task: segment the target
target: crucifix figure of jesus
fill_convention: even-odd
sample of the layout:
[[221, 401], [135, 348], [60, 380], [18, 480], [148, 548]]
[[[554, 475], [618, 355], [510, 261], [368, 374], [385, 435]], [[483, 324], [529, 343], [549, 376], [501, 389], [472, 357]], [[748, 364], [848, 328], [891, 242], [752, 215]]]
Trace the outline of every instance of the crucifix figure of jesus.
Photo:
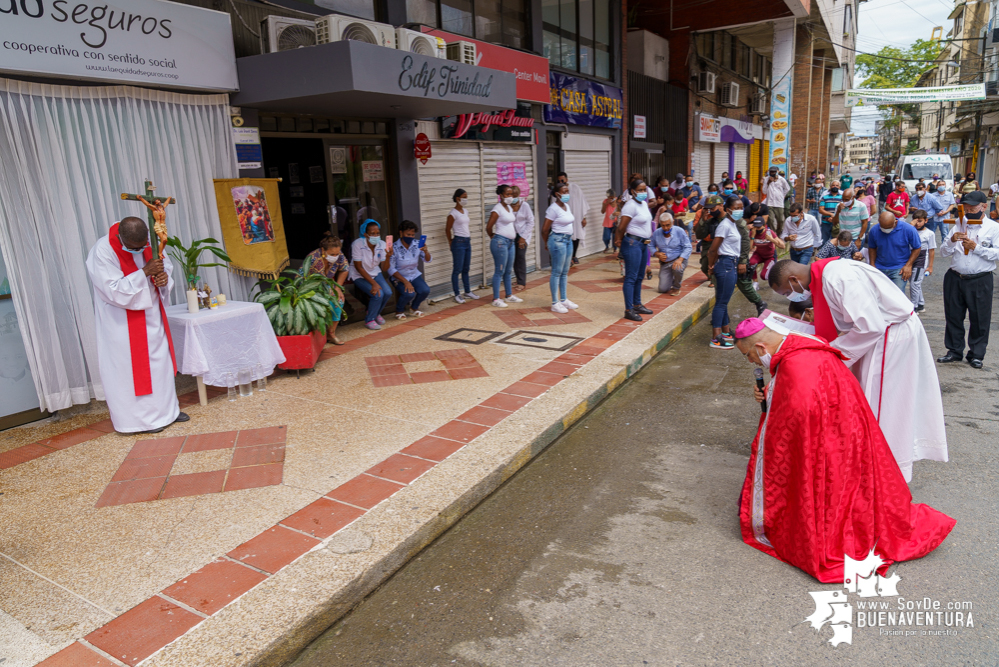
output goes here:
[[122, 200], [142, 202], [148, 209], [149, 238], [152, 249], [154, 259], [161, 259], [164, 253], [163, 249], [167, 243], [167, 231], [165, 223], [165, 209], [169, 204], [176, 203], [176, 199], [172, 197], [154, 196], [154, 192], [156, 188], [150, 180], [146, 179], [144, 183], [145, 189], [144, 195], [140, 195], [124, 193], [120, 195]]

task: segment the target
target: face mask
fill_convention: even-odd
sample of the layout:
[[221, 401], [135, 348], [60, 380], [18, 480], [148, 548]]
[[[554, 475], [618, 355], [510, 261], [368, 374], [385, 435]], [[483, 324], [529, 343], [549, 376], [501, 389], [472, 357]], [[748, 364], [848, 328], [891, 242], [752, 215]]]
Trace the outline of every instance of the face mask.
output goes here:
[[139, 249], [137, 250], [129, 248], [123, 245], [124, 249], [132, 254], [137, 257], [142, 255], [144, 252], [145, 248]]
[[716, 190], [709, 190], [709, 195], [717, 195], [718, 191]]
[[946, 187], [944, 186], [938, 186], [937, 190], [939, 193], [943, 193], [946, 191]]
[[335, 255], [327, 254], [326, 257], [326, 259], [331, 261], [335, 261], [338, 256], [339, 255]]
[[570, 200], [570, 195], [568, 194], [564, 194], [560, 196], [560, 200], [564, 203], [568, 203]]
[[811, 297], [811, 291], [802, 289], [804, 290], [802, 292], [798, 292], [794, 290], [793, 286], [791, 286], [792, 291], [787, 297], [790, 301], [797, 302], [803, 302], [809, 300]]
[[733, 189], [729, 188], [727, 188], [723, 190], [723, 191], [725, 195], [729, 195], [733, 194]]
[[769, 369], [771, 364], [772, 355], [769, 352], [759, 356], [761, 364], [764, 368]]
[[724, 215], [724, 211], [722, 210], [715, 210], [711, 212], [711, 216], [715, 219], [717, 220], [721, 219]]
[[467, 203], [467, 198], [463, 198], [459, 199], [459, 203], [463, 208]]
[[521, 201], [522, 200], [518, 197], [514, 197], [511, 203], [515, 205], [520, 203]]
[[685, 184], [687, 187], [691, 187], [693, 185], [693, 181], [686, 181]]
[[635, 197], [637, 201], [642, 202], [646, 201], [648, 197], [648, 196], [647, 192], [639, 192], [641, 193], [636, 193]]
[[790, 216], [787, 221], [789, 222], [796, 223], [801, 219], [797, 216]]
[[843, 198], [843, 203], [846, 207], [850, 207], [852, 204], [853, 199], [849, 198]]
[[379, 240], [379, 236], [375, 236], [373, 237], [368, 237], [368, 243], [373, 246], [377, 244]]
[[839, 191], [839, 188], [835, 187], [830, 187], [829, 190], [830, 194], [836, 195]]
[[880, 231], [885, 234], [889, 234], [893, 232], [895, 228], [896, 227], [893, 227], [888, 229], [882, 228], [884, 227], [879, 227]]
[[738, 221], [742, 220], [744, 214], [744, 210], [738, 209], [731, 211], [730, 215], [733, 220]]
[[979, 212], [975, 213], [967, 213], [966, 216], [969, 220], [978, 220], [982, 218], [983, 216], [983, 212]]
[[923, 196], [923, 195], [925, 191], [924, 189], [918, 189], [916, 190], [917, 196]]
[[511, 205], [513, 202], [514, 198], [512, 197], [506, 197], [502, 200], [505, 205]]
[[412, 237], [401, 237], [401, 241], [408, 247], [415, 239]]

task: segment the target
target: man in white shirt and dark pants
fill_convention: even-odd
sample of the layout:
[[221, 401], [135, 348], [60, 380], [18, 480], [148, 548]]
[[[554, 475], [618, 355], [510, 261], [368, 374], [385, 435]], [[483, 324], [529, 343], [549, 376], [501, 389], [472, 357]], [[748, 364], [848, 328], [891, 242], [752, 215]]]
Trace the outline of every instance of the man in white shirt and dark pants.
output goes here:
[[979, 190], [963, 196], [966, 217], [957, 222], [952, 233], [940, 245], [940, 254], [951, 258], [951, 265], [944, 278], [943, 293], [946, 325], [945, 343], [948, 353], [936, 360], [940, 363], [959, 362], [964, 358], [965, 334], [964, 323], [966, 312], [970, 321], [967, 339], [968, 348], [967, 359], [972, 368], [981, 369], [989, 337], [992, 310], [994, 279], [993, 272], [999, 259], [999, 224], [985, 216], [986, 196]]
[[800, 264], [810, 264], [814, 249], [820, 248], [822, 244], [821, 229], [818, 221], [814, 216], [804, 213], [802, 203], [793, 203], [790, 208], [790, 216], [786, 219], [783, 232], [783, 238], [791, 242], [790, 258]]
[[779, 175], [777, 167], [771, 166], [768, 173], [768, 177], [762, 182], [762, 193], [765, 197], [764, 201], [770, 209], [777, 235], [782, 236], [785, 216], [784, 211], [785, 199], [791, 188], [787, 180]]
[[514, 288], [515, 292], [523, 291], [526, 287], [527, 264], [526, 257], [528, 247], [533, 238], [535, 223], [533, 211], [530, 204], [521, 198], [521, 192], [519, 187], [513, 186], [514, 203], [512, 207], [516, 215], [516, 219], [514, 223], [516, 234], [515, 258], [513, 267], [516, 284]]

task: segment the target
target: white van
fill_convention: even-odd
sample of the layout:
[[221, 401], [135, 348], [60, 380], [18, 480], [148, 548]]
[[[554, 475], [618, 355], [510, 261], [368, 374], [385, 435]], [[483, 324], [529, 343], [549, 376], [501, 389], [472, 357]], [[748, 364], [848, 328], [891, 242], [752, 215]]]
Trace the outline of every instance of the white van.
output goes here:
[[954, 177], [951, 158], [948, 154], [940, 154], [921, 154], [905, 155], [900, 158], [895, 173], [895, 177], [904, 181], [910, 194], [914, 194], [916, 184], [921, 177], [928, 184], [935, 173], [947, 183], [947, 191], [952, 193], [954, 185]]

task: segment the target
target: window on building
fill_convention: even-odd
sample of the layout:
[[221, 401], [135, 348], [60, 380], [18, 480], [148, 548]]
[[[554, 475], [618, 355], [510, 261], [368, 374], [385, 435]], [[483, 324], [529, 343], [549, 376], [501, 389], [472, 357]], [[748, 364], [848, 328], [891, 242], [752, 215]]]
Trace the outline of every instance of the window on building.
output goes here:
[[853, 34], [853, 8], [851, 4], [847, 3], [844, 7], [844, 21], [843, 32], [844, 36]]
[[721, 36], [722, 47], [721, 60], [721, 65], [730, 69], [735, 69], [734, 65], [735, 53], [735, 37], [724, 32]]
[[715, 33], [702, 33], [697, 35], [697, 54], [702, 58], [713, 61], [717, 60], [715, 48], [716, 42]]
[[[419, 23], [439, 28], [445, 31], [515, 48], [530, 48], [525, 0], [447, 0], [406, 0], [407, 18], [410, 23]], [[340, 2], [355, 2], [360, 0], [336, 0]]]
[[752, 67], [753, 53], [749, 47], [743, 44], [740, 45], [739, 60], [739, 65], [738, 72], [747, 79], [751, 79], [751, 71]]
[[760, 84], [763, 82], [763, 78], [765, 67], [765, 57], [756, 53], [754, 60], [752, 76], [752, 80], [756, 83]]
[[[300, 0], [306, 3], [320, 6], [341, 13], [361, 18], [372, 20], [376, 19], [375, 5], [374, 0]], [[188, 2], [187, 4], [196, 4]]]
[[837, 68], [832, 70], [831, 91], [834, 92], [838, 92], [844, 90], [844, 72], [843, 68]]
[[542, 0], [542, 12], [544, 53], [553, 66], [607, 79], [611, 78], [611, 12], [609, 0]]

